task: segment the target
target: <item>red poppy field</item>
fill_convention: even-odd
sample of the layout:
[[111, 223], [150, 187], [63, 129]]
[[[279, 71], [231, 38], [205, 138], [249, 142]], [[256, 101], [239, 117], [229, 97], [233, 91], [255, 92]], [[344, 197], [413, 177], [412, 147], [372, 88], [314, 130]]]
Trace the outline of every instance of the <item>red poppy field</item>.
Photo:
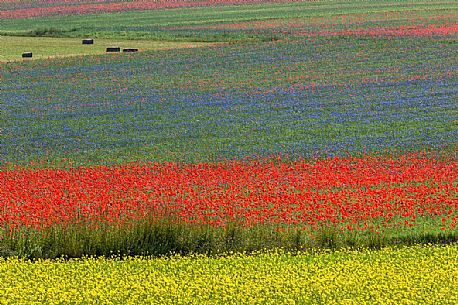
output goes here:
[[21, 169], [7, 170], [0, 173], [1, 189], [0, 226], [9, 229], [2, 234], [6, 235], [26, 229], [30, 230], [46, 231], [54, 227], [90, 228], [96, 231], [107, 227], [125, 229], [145, 220], [151, 221], [156, 224], [167, 222], [167, 226], [184, 225], [190, 228], [204, 227], [208, 230], [225, 231], [234, 226], [241, 230], [264, 230], [268, 228], [280, 234], [294, 230], [302, 231], [304, 240], [313, 239], [317, 232], [330, 231], [341, 236], [368, 234], [383, 238], [395, 231], [410, 232], [414, 239], [423, 236], [455, 233], [458, 213], [456, 160], [444, 158], [440, 159], [419, 155], [407, 155], [398, 158], [386, 157], [354, 157], [288, 161], [272, 159], [195, 164], [163, 163], [130, 164], [109, 167], [103, 166], [57, 169]]
[[443, 224], [441, 230], [453, 230], [456, 226], [458, 202], [456, 160], [438, 161], [430, 158], [411, 156], [405, 156], [399, 159], [385, 157], [339, 158], [309, 161], [295, 161], [287, 163], [273, 160], [255, 161], [237, 161], [209, 164], [197, 164], [193, 165], [172, 163], [158, 164], [133, 164], [110, 167], [55, 169], [27, 169], [0, 172], [1, 185], [0, 225], [12, 228], [24, 226], [38, 228], [45, 228], [57, 224], [104, 222], [115, 224], [152, 215], [157, 218], [174, 216], [174, 219], [189, 223], [206, 224], [216, 227], [226, 226], [235, 222], [246, 227], [265, 224], [296, 225], [306, 228], [322, 226], [332, 226], [342, 230], [368, 230], [382, 232], [384, 228], [396, 226], [414, 227], [417, 217], [440, 218]]

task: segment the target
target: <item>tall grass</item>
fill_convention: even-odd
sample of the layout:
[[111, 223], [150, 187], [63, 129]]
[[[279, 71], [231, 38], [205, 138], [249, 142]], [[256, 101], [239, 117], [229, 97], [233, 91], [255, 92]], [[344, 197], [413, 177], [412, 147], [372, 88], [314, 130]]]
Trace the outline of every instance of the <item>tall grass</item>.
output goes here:
[[342, 248], [361, 249], [365, 248], [379, 249], [385, 246], [423, 244], [446, 244], [458, 242], [458, 231], [442, 230], [430, 220], [423, 220], [414, 228], [394, 228], [379, 232], [340, 230], [334, 227], [323, 225], [314, 229], [302, 227], [283, 227], [279, 225], [260, 225], [246, 229], [235, 222], [225, 227], [212, 227], [208, 225], [187, 224], [169, 219], [148, 219], [117, 226], [106, 224], [95, 224], [55, 226], [40, 230], [25, 228], [10, 231], [5, 226], [0, 233], [0, 257], [18, 256], [31, 259], [64, 257], [75, 258], [91, 255], [109, 257], [113, 255], [140, 255], [159, 256], [175, 254], [185, 255], [194, 254], [218, 255], [235, 252], [251, 253], [255, 251], [279, 248], [292, 252], [325, 249], [337, 250]]

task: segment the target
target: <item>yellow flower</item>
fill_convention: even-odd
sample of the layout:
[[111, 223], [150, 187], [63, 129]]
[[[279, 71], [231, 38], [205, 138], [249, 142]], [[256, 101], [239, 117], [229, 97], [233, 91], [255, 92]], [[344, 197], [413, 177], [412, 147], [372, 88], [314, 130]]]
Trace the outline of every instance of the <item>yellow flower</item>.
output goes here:
[[0, 304], [211, 304], [422, 304], [458, 304], [458, 248], [457, 244], [446, 246], [418, 246], [402, 248], [386, 248], [379, 251], [349, 251], [291, 254], [278, 251], [259, 253], [255, 255], [235, 254], [227, 257], [213, 258], [198, 255], [190, 257], [152, 258], [145, 257], [105, 259], [101, 258], [92, 258], [64, 260], [38, 260], [34, 262], [16, 258], [0, 259]]

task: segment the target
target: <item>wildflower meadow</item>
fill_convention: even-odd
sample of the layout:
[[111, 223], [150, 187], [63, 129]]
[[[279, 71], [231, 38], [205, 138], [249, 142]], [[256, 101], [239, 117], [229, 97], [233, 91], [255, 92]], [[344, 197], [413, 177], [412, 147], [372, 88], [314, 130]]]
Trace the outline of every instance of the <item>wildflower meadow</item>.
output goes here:
[[[458, 300], [458, 194], [458, 73], [458, 4], [454, 1], [335, 0], [301, 1], [117, 1], [79, 0], [39, 1], [6, 0], [0, 4], [0, 304], [456, 304]], [[91, 37], [93, 45], [82, 45], [81, 39]], [[21, 52], [33, 52], [33, 58], [21, 58]], [[120, 52], [105, 52], [116, 46]]]

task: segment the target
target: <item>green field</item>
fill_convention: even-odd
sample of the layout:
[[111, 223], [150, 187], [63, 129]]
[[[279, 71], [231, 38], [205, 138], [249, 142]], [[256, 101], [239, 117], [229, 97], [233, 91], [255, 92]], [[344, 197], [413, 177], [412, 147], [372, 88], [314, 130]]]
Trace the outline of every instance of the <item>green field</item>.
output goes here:
[[[320, 30], [325, 24], [327, 29], [392, 25], [429, 24], [456, 21], [458, 6], [457, 1], [436, 1], [432, 2], [416, 1], [347, 1], [335, 1], [299, 2], [284, 4], [264, 4], [239, 6], [203, 7], [161, 10], [80, 15], [76, 16], [58, 16], [0, 21], [0, 34], [7, 35], [73, 37], [83, 37], [87, 35], [93, 37], [119, 39], [144, 39], [170, 41], [176, 40], [193, 41], [225, 41], [268, 40], [282, 35], [279, 31], [261, 30], [252, 27], [252, 22], [260, 22], [268, 27], [273, 23], [280, 26], [298, 22], [304, 24], [305, 29]], [[229, 25], [246, 24], [247, 28], [234, 30]], [[218, 25], [223, 25], [218, 29], [214, 29]]]
[[173, 42], [159, 41], [137, 40], [105, 39], [96, 39], [94, 45], [83, 45], [81, 39], [71, 38], [32, 37], [0, 36], [0, 62], [15, 61], [22, 60], [21, 56], [22, 52], [33, 51], [33, 59], [38, 59], [73, 56], [105, 54], [106, 47], [113, 46], [117, 46], [121, 48], [136, 48], [140, 51], [163, 50], [167, 49], [188, 48], [193, 48], [211, 45], [211, 43], [193, 42]]

